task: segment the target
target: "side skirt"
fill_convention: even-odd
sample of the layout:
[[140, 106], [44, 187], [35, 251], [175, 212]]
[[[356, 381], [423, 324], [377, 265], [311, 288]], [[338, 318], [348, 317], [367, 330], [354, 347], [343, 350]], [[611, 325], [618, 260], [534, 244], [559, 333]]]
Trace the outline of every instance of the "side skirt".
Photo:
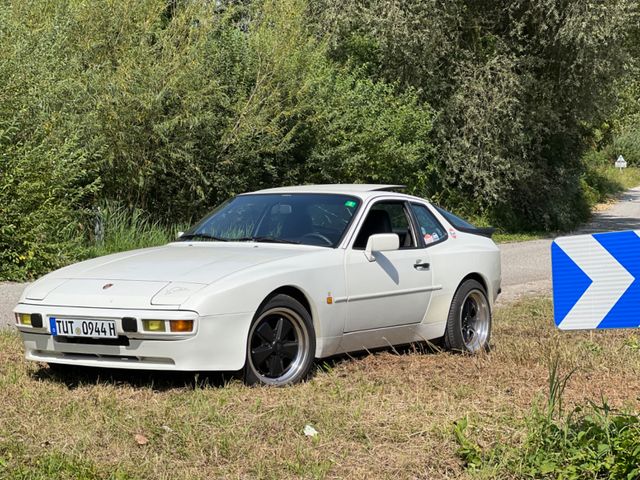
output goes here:
[[431, 340], [442, 337], [444, 334], [446, 322], [441, 323], [421, 324], [415, 324], [352, 332], [344, 334], [340, 343], [334, 354], [336, 354], [405, 344], [415, 342], [422, 342]]

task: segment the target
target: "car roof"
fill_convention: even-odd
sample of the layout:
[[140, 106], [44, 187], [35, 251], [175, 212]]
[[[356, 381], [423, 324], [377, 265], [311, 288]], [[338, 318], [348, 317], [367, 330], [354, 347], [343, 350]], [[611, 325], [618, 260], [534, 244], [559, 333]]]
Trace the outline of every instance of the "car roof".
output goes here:
[[249, 193], [333, 193], [348, 194], [372, 192], [387, 191], [398, 189], [404, 189], [405, 185], [379, 184], [320, 184], [318, 185], [308, 185], [281, 187], [265, 189]]

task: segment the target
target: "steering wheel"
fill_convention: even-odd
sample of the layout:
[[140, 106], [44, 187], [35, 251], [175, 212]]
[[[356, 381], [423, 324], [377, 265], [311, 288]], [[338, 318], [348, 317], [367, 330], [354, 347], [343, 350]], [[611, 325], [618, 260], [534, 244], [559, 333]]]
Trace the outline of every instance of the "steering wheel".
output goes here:
[[322, 234], [317, 232], [310, 232], [310, 233], [303, 234], [301, 238], [309, 237], [313, 237], [318, 238], [325, 242], [329, 245], [333, 245], [333, 243], [329, 238]]

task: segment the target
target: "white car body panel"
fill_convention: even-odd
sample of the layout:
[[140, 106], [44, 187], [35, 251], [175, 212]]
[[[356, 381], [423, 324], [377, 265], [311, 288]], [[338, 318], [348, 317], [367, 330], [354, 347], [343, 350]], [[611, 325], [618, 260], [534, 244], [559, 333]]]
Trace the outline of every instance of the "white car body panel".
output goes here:
[[[178, 370], [239, 370], [244, 366], [249, 328], [259, 307], [274, 291], [284, 288], [296, 291], [308, 305], [315, 329], [317, 359], [339, 353], [433, 339], [443, 336], [453, 295], [463, 280], [471, 275], [483, 282], [492, 306], [500, 287], [500, 257], [498, 248], [489, 238], [457, 231], [424, 199], [380, 190], [390, 186], [350, 185], [291, 187], [266, 190], [258, 193], [339, 193], [359, 197], [363, 202], [337, 248], [300, 245], [243, 242], [175, 242], [165, 246], [120, 253], [78, 263], [46, 275], [28, 287], [14, 311], [18, 313], [40, 313], [45, 321], [42, 329], [17, 324], [24, 340], [27, 359], [47, 362], [123, 368]], [[368, 262], [363, 251], [351, 248], [370, 205], [380, 200], [401, 200], [424, 204], [450, 234], [446, 240], [425, 247], [375, 253], [376, 261]], [[125, 340], [126, 345], [71, 343], [53, 339], [46, 319], [53, 315], [115, 320], [118, 332]], [[124, 331], [121, 319], [125, 317], [135, 318], [139, 325], [142, 319], [194, 319], [196, 329], [188, 334], [129, 333]], [[416, 263], [429, 263], [428, 269], [420, 271], [412, 267]]]
[[[346, 255], [347, 285], [349, 307], [347, 321], [344, 329], [345, 333], [376, 328], [383, 328], [420, 323], [428, 307], [432, 291], [442, 287], [432, 284], [432, 269], [418, 271], [412, 267], [415, 263], [428, 262], [427, 251], [410, 249], [375, 253], [376, 261], [370, 263], [359, 250], [349, 250]], [[400, 275], [399, 270], [405, 270], [406, 274]]]

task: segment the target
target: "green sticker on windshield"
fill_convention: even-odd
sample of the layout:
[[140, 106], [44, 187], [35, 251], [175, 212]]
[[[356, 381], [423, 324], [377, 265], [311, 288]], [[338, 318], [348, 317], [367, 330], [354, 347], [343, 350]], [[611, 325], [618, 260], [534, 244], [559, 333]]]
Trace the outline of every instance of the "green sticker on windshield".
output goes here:
[[352, 208], [356, 206], [358, 204], [355, 201], [349, 200], [347, 201], [346, 201], [344, 205], [347, 207]]

